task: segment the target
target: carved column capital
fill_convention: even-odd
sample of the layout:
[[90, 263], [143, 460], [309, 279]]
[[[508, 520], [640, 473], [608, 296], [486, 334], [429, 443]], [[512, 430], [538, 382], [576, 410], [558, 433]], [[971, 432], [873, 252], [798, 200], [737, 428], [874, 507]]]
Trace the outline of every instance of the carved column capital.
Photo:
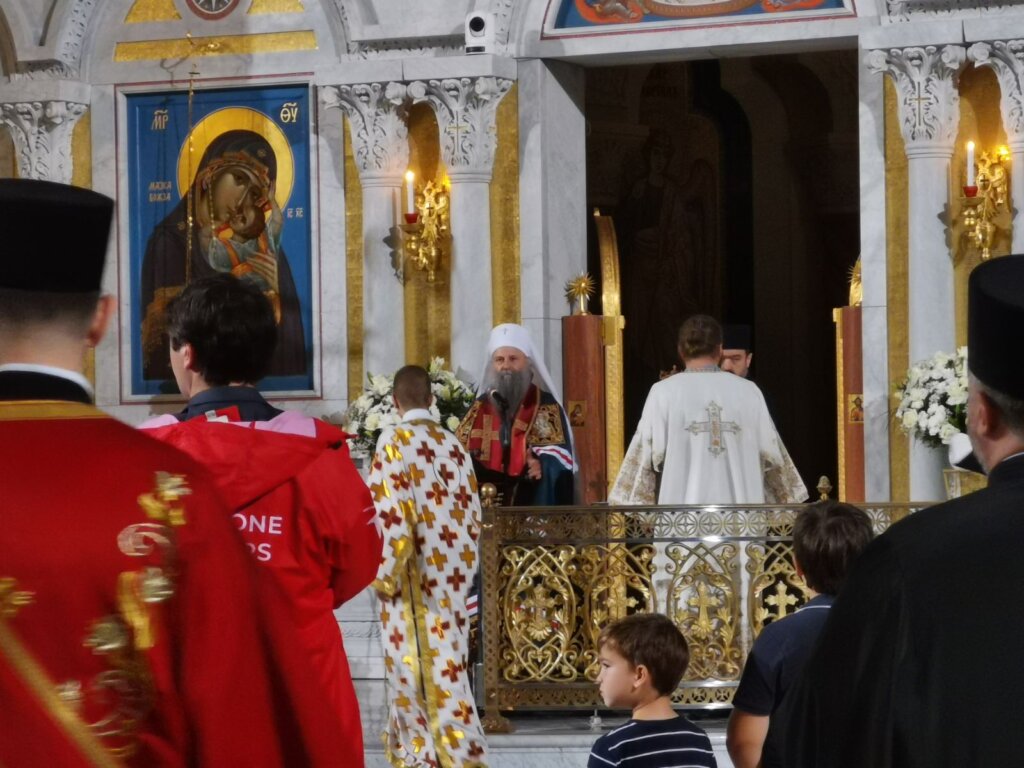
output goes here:
[[975, 43], [968, 51], [968, 56], [978, 66], [988, 67], [994, 71], [1000, 84], [1002, 118], [1010, 141], [1024, 139], [1024, 40], [1015, 40]]
[[0, 102], [0, 122], [10, 131], [16, 150], [19, 177], [70, 183], [72, 175], [71, 140], [74, 126], [88, 108], [88, 103], [60, 100], [23, 101]]
[[361, 179], [364, 184], [377, 182], [387, 184], [398, 184], [407, 167], [409, 156], [407, 114], [407, 87], [401, 82], [375, 82], [371, 83], [331, 86], [322, 89], [325, 106], [343, 110], [350, 122], [355, 160]]
[[409, 85], [409, 94], [415, 103], [426, 101], [431, 104], [436, 114], [440, 131], [442, 154], [451, 178], [490, 182], [497, 142], [496, 115], [498, 104], [511, 87], [512, 80], [490, 76], [454, 78], [414, 82]]
[[964, 46], [946, 45], [870, 51], [865, 61], [871, 71], [886, 74], [891, 77], [898, 91], [898, 110], [902, 134], [909, 153], [914, 145], [925, 144], [936, 148], [948, 146], [951, 153], [958, 127], [959, 113], [959, 99], [957, 80], [966, 58]]

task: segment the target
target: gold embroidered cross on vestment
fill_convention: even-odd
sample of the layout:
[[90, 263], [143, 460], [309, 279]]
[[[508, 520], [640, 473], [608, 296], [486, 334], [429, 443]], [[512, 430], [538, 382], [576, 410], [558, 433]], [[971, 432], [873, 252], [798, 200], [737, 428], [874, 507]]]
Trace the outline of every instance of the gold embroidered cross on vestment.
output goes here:
[[721, 418], [722, 408], [712, 400], [706, 409], [708, 420], [703, 422], [693, 422], [685, 429], [695, 436], [707, 432], [709, 436], [709, 443], [708, 450], [712, 455], [717, 456], [727, 451], [724, 441], [724, 433], [730, 432], [736, 434], [740, 433], [741, 429], [739, 425], [734, 422], [723, 422]]

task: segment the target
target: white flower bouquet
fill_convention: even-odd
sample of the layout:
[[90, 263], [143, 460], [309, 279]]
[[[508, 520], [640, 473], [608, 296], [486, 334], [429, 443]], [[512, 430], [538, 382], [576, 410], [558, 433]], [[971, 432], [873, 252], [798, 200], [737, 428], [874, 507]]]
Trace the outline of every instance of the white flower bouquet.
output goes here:
[[927, 445], [935, 447], [949, 443], [954, 436], [966, 430], [967, 378], [967, 347], [959, 347], [955, 354], [937, 353], [932, 358], [917, 363], [910, 368], [905, 380], [896, 393], [900, 400], [895, 416], [903, 431]]
[[[399, 423], [400, 419], [393, 402], [393, 376], [370, 373], [362, 394], [351, 403], [345, 415], [345, 431], [356, 436], [352, 446], [353, 453], [373, 454], [382, 429]], [[434, 401], [429, 410], [449, 431], [455, 431], [476, 397], [473, 389], [445, 368], [445, 358], [437, 357], [431, 359], [428, 368]]]

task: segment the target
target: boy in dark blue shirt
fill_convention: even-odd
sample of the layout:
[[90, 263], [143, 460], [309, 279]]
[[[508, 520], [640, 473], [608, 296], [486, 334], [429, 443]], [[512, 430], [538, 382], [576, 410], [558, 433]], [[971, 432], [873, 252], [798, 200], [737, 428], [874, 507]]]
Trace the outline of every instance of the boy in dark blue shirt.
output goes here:
[[845, 579], [849, 568], [874, 535], [868, 515], [855, 506], [833, 501], [824, 501], [807, 506], [796, 518], [793, 531], [794, 560], [797, 573], [803, 578], [813, 595], [810, 601], [793, 614], [764, 628], [753, 645], [733, 700], [733, 711], [728, 724], [727, 746], [735, 768], [777, 768], [782, 765], [777, 756], [764, 746], [770, 718], [814, 649], [834, 599]]
[[661, 614], [635, 614], [605, 627], [599, 638], [599, 661], [601, 670], [597, 679], [603, 701], [607, 707], [632, 708], [632, 719], [622, 726], [599, 738], [593, 745], [587, 768], [604, 768], [621, 765], [627, 768], [718, 768], [709, 739], [705, 732], [672, 709], [670, 696], [681, 680], [689, 662], [689, 650], [684, 636], [671, 620]]

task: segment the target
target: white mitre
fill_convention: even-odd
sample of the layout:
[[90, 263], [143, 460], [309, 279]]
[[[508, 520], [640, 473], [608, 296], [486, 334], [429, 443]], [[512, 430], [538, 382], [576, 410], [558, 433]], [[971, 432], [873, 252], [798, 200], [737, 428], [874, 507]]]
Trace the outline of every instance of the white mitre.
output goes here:
[[478, 380], [477, 395], [484, 394], [483, 384], [489, 369], [492, 364], [492, 358], [496, 350], [502, 347], [513, 347], [523, 352], [532, 362], [535, 379], [539, 379], [539, 384], [554, 397], [560, 406], [562, 401], [543, 359], [537, 355], [530, 333], [526, 328], [520, 325], [511, 323], [506, 323], [493, 327], [488, 341], [486, 358], [481, 376]]

